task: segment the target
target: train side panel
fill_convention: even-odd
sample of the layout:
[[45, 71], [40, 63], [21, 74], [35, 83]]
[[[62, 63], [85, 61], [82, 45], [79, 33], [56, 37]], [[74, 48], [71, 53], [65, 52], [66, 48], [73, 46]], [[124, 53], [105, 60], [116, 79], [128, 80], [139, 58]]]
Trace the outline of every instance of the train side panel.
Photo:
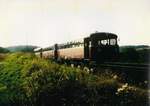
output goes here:
[[65, 59], [79, 59], [77, 60], [82, 59], [84, 58], [84, 47], [82, 46], [78, 47], [70, 48], [59, 49], [58, 52], [59, 57]]
[[43, 55], [42, 53], [43, 57], [44, 58], [53, 58], [54, 56], [54, 51], [52, 50], [48, 50], [50, 51], [43, 51]]
[[38, 57], [40, 57], [40, 53], [42, 52], [35, 52], [35, 55]]

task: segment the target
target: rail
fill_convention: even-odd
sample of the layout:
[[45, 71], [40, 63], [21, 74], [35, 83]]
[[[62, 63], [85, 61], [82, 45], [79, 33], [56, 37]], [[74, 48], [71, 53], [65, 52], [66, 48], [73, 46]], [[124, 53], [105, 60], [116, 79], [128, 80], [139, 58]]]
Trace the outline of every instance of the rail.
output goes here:
[[148, 72], [150, 68], [150, 64], [145, 64], [131, 63], [127, 63], [113, 62], [106, 62], [102, 64], [99, 64], [100, 67], [107, 67], [119, 69], [124, 69], [125, 71], [125, 69], [137, 71], [143, 71]]

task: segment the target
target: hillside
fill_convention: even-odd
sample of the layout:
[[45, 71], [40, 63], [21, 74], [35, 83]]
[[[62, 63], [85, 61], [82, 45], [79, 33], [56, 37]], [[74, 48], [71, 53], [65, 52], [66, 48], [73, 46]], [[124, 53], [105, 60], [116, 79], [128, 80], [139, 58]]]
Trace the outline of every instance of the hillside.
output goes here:
[[8, 49], [1, 47], [0, 48], [0, 53], [8, 53], [10, 51]]
[[147, 49], [148, 50], [149, 49], [150, 51], [150, 46], [146, 45], [135, 45], [137, 46], [133, 45], [127, 45], [123, 46], [120, 46], [120, 52], [124, 51], [124, 49], [131, 48], [135, 48], [133, 49], [140, 50]]
[[39, 46], [26, 45], [20, 45], [18, 46], [12, 46], [5, 48], [7, 49], [11, 52], [21, 52], [19, 51], [24, 52], [33, 52], [34, 49], [38, 47]]
[[136, 46], [130, 45], [126, 46], [120, 46], [120, 61], [124, 62], [128, 62], [141, 63], [149, 63], [150, 50], [150, 46], [144, 45], [138, 45]]

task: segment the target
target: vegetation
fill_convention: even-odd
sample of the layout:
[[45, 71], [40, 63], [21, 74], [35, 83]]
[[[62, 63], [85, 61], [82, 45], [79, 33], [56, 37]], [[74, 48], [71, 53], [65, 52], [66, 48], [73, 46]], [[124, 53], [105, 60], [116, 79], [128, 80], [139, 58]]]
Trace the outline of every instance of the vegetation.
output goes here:
[[0, 53], [8, 53], [10, 51], [8, 49], [1, 47], [0, 48]]
[[33, 52], [34, 49], [38, 47], [36, 46], [27, 45], [24, 45], [20, 46], [15, 46], [7, 47], [7, 49], [11, 52]]
[[2, 47], [0, 47], [0, 61], [1, 61], [5, 58], [5, 54], [11, 52], [7, 49]]
[[146, 89], [142, 89], [134, 86], [129, 85], [126, 83], [121, 83], [119, 79], [116, 75], [109, 73], [104, 73], [99, 76], [93, 75], [89, 73], [88, 69], [82, 70], [78, 68], [70, 67], [63, 65], [59, 65], [53, 62], [36, 57], [34, 54], [24, 53], [14, 53], [8, 55], [3, 61], [0, 65], [0, 106], [54, 106], [56, 105], [61, 106], [65, 105], [70, 106], [78, 105], [97, 106], [101, 105], [102, 106], [107, 106], [114, 105], [123, 106], [131, 105], [144, 106], [148, 105], [148, 92]]
[[120, 61], [127, 62], [142, 63], [149, 63], [150, 49], [150, 47], [148, 46], [141, 45], [137, 46], [124, 46], [120, 47]]

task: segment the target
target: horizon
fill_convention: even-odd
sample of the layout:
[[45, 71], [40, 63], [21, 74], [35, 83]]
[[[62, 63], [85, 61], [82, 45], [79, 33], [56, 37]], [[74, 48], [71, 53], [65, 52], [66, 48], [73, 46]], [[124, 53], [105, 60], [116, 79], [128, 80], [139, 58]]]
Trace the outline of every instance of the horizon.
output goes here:
[[[54, 44], [52, 45], [50, 45], [46, 47], [41, 47], [37, 45], [13, 45], [5, 47], [0, 46], [0, 47], [5, 48], [13, 47], [24, 46], [34, 46], [42, 48], [46, 48], [52, 46], [54, 46]], [[120, 47], [123, 46], [149, 46], [150, 48], [150, 45], [148, 45], [138, 44], [140, 45], [136, 44], [131, 45], [133, 44], [129, 45], [119, 45]]]
[[81, 38], [84, 38], [97, 31], [100, 32], [108, 32], [113, 33], [118, 35], [119, 40], [119, 45], [150, 45], [149, 37], [150, 33], [148, 28], [150, 27], [150, 6], [149, 8], [150, 0], [131, 0], [133, 1], [128, 0], [124, 1], [116, 0], [117, 1], [109, 0], [69, 0], [71, 1], [63, 0], [61, 1], [57, 0], [54, 1], [50, 0], [11, 0], [13, 1], [8, 0], [2, 1], [0, 0], [0, 13], [1, 11], [0, 18], [0, 47], [5, 47], [21, 45], [33, 45], [43, 47], [47, 47], [52, 45], [56, 43], [63, 43]]

